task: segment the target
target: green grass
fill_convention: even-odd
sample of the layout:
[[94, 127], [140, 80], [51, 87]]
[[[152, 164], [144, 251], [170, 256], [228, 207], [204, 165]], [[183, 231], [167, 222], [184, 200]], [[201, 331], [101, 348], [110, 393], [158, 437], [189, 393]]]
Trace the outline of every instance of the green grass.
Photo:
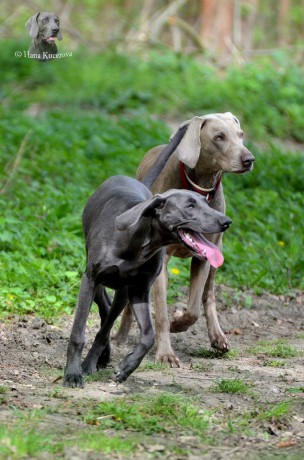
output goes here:
[[113, 375], [113, 369], [101, 369], [96, 372], [96, 373], [89, 375], [86, 376], [85, 379], [86, 382], [99, 382], [99, 381], [103, 382], [108, 381], [110, 380], [112, 375]]
[[[52, 66], [43, 66], [35, 61], [25, 59], [12, 63], [11, 54], [18, 44], [11, 42], [0, 57], [0, 65], [4, 70], [1, 98], [6, 100], [1, 109], [0, 206], [0, 299], [2, 316], [12, 312], [21, 315], [31, 313], [50, 319], [63, 313], [73, 313], [81, 276], [85, 266], [85, 254], [81, 223], [81, 215], [85, 202], [99, 184], [109, 176], [117, 174], [134, 175], [144, 153], [153, 146], [167, 141], [170, 130], [159, 118], [186, 119], [189, 115], [230, 110], [240, 118], [245, 131], [255, 139], [265, 140], [265, 135], [301, 140], [303, 135], [303, 82], [296, 67], [288, 66], [279, 72], [265, 62], [256, 67], [252, 64], [236, 69], [232, 68], [220, 76], [191, 57], [152, 52], [143, 57], [122, 55], [110, 50], [97, 56], [82, 52], [69, 62], [52, 62]], [[269, 142], [262, 149], [249, 145], [257, 159], [253, 173], [242, 176], [226, 175], [223, 180], [227, 201], [227, 213], [234, 221], [224, 239], [225, 264], [218, 272], [217, 281], [239, 289], [253, 287], [256, 293], [266, 290], [275, 293], [286, 293], [292, 288], [303, 289], [303, 251], [298, 250], [304, 244], [302, 227], [304, 164], [302, 155], [281, 150]], [[169, 298], [172, 302], [181, 291], [181, 286], [188, 285], [189, 262], [173, 258], [170, 267], [178, 268], [178, 274], [170, 272]], [[33, 104], [38, 104], [42, 111], [35, 119], [27, 111]], [[239, 303], [251, 309], [253, 299], [249, 296]], [[201, 94], [203, 80], [205, 91]]]
[[217, 382], [212, 388], [214, 392], [226, 393], [235, 394], [247, 394], [251, 392], [251, 389], [252, 385], [248, 383], [246, 383], [243, 379], [239, 379], [235, 378], [236, 379], [222, 379]]
[[304, 393], [304, 386], [296, 388], [291, 388], [287, 390], [288, 392], [293, 393]]
[[282, 340], [275, 340], [271, 341], [258, 341], [256, 346], [250, 347], [247, 351], [248, 353], [256, 355], [263, 355], [268, 357], [277, 358], [292, 358], [297, 356], [301, 356], [302, 353], [295, 348], [294, 346], [287, 344]]
[[106, 454], [111, 454], [115, 453], [124, 454], [131, 454], [135, 452], [138, 448], [138, 439], [134, 437], [128, 438], [123, 437], [125, 436], [114, 435], [108, 436], [104, 434], [100, 433], [100, 429], [99, 431], [80, 433], [75, 442], [76, 446], [82, 451], [102, 452]]
[[203, 436], [209, 426], [209, 421], [210, 415], [207, 411], [201, 410], [199, 406], [193, 402], [195, 401], [183, 396], [182, 395], [164, 394], [151, 396], [135, 395], [132, 397], [116, 400], [115, 402], [100, 402], [92, 412], [85, 417], [85, 421], [89, 424], [98, 425], [102, 429], [116, 428], [114, 430], [130, 430], [139, 432], [143, 434], [167, 433], [179, 431], [196, 435]]
[[169, 370], [170, 368], [168, 364], [167, 363], [148, 361], [146, 361], [139, 366], [138, 371], [148, 371], [152, 370], [157, 371], [161, 371], [165, 372]]
[[286, 362], [279, 360], [265, 360], [263, 364], [264, 366], [271, 367], [282, 367], [286, 366]]
[[5, 404], [8, 400], [8, 392], [9, 390], [7, 386], [1, 385], [0, 388], [0, 405]]
[[257, 419], [263, 421], [276, 422], [280, 422], [284, 421], [287, 417], [291, 415], [291, 411], [293, 407], [293, 403], [294, 402], [286, 400], [288, 401], [283, 401], [279, 403], [271, 404], [267, 404], [269, 405], [265, 408], [260, 408], [260, 409], [257, 415]]
[[57, 454], [63, 451], [63, 445], [55, 440], [50, 436], [45, 433], [43, 437], [41, 435], [35, 428], [28, 429], [21, 426], [10, 428], [4, 426], [0, 426], [0, 459], [15, 458], [17, 459], [22, 458], [32, 458], [42, 452], [48, 452], [53, 454]]

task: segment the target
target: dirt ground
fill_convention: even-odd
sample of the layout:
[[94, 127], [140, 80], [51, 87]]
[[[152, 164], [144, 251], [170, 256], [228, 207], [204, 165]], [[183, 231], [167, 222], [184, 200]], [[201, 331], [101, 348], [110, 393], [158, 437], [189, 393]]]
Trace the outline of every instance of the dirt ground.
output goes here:
[[[55, 424], [57, 431], [61, 429], [63, 438], [67, 427], [81, 427], [84, 423], [82, 416], [86, 407], [99, 401], [111, 400], [136, 393], [153, 394], [164, 392], [182, 392], [186, 394], [199, 395], [206, 410], [215, 410], [218, 414], [231, 415], [232, 419], [253, 410], [255, 406], [289, 400], [293, 400], [292, 411], [281, 423], [270, 420], [257, 423], [255, 433], [221, 432], [221, 445], [199, 446], [186, 437], [179, 437], [175, 441], [188, 450], [188, 454], [173, 454], [168, 446], [172, 439], [172, 434], [157, 435], [157, 450], [141, 449], [131, 458], [164, 458], [196, 460], [200, 459], [269, 458], [304, 459], [304, 369], [303, 365], [304, 323], [304, 294], [298, 291], [288, 296], [276, 296], [268, 294], [257, 296], [250, 292], [235, 291], [225, 286], [217, 286], [218, 308], [223, 329], [229, 334], [231, 349], [236, 351], [228, 360], [217, 357], [194, 357], [200, 347], [208, 349], [209, 345], [204, 316], [187, 332], [172, 335], [173, 347], [181, 361], [180, 369], [138, 369], [124, 384], [116, 385], [109, 377], [103, 381], [88, 381], [84, 389], [70, 389], [62, 387], [62, 370], [65, 364], [66, 351], [72, 318], [68, 316], [51, 325], [38, 317], [12, 318], [0, 325], [0, 383], [9, 389], [7, 399], [0, 407], [0, 422], [6, 424], [13, 418], [16, 408], [22, 410], [49, 407], [54, 409], [46, 418], [45, 423]], [[258, 340], [285, 339], [287, 344], [295, 347], [300, 352], [298, 356], [290, 358], [270, 358], [282, 362], [278, 367], [267, 365], [267, 358], [261, 353], [251, 353], [249, 348], [256, 346]], [[212, 386], [221, 379], [243, 379], [251, 384], [254, 397], [250, 394], [231, 394], [212, 391]], [[77, 460], [101, 458], [125, 458], [120, 454], [104, 454], [79, 451], [69, 447], [62, 458]], [[117, 348], [113, 343], [113, 365], [135, 344], [138, 329], [134, 326], [128, 343], [125, 348]], [[91, 342], [98, 328], [97, 314], [92, 314], [87, 334], [87, 343]], [[143, 361], [152, 363], [155, 352], [155, 347]], [[174, 307], [183, 308], [186, 302], [186, 296]], [[65, 402], [55, 397], [56, 391], [63, 395]], [[54, 458], [45, 454], [40, 458]], [[217, 436], [216, 427], [213, 436]]]

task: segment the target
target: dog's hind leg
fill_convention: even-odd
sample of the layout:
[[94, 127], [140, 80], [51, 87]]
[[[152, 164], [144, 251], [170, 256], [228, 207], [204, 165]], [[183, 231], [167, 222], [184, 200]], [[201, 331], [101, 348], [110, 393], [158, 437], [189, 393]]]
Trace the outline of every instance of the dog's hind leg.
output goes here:
[[182, 312], [176, 312], [170, 326], [170, 331], [175, 333], [185, 331], [189, 329], [198, 319], [201, 307], [202, 302], [203, 290], [208, 277], [210, 265], [206, 262], [193, 257], [191, 263], [191, 271], [189, 295], [188, 305], [186, 311]]
[[[100, 320], [101, 318], [101, 328], [107, 317], [111, 307], [111, 302], [106, 290], [103, 285], [99, 285], [96, 290], [94, 301], [98, 305]], [[108, 365], [110, 361], [111, 355], [110, 341], [109, 340], [106, 346], [99, 357], [97, 363], [97, 369], [104, 368]]]
[[91, 374], [96, 371], [98, 362], [104, 351], [108, 346], [110, 338], [110, 332], [116, 319], [128, 303], [127, 288], [116, 290], [114, 297], [110, 310], [106, 318], [96, 336], [92, 345], [87, 355], [82, 364], [82, 369], [84, 374]]
[[67, 362], [64, 374], [64, 385], [72, 387], [83, 387], [82, 371], [81, 366], [81, 356], [85, 341], [85, 329], [89, 313], [94, 296], [94, 284], [88, 279], [85, 273], [82, 278], [81, 285], [78, 296], [77, 307], [70, 337], [67, 354]]
[[229, 351], [230, 346], [227, 338], [222, 330], [218, 319], [215, 300], [214, 287], [214, 283], [216, 271], [213, 267], [210, 267], [209, 275], [204, 289], [203, 296], [203, 302], [206, 318], [210, 342], [212, 347], [221, 351], [225, 352]]
[[118, 345], [122, 345], [126, 343], [133, 320], [133, 313], [132, 308], [130, 304], [128, 304], [126, 308], [125, 308], [123, 312], [119, 329], [117, 333], [116, 334], [114, 339], [117, 344]]
[[154, 301], [155, 323], [157, 345], [156, 360], [160, 362], [167, 363], [172, 367], [175, 366], [180, 368], [180, 362], [178, 358], [175, 354], [172, 348], [170, 338], [170, 324], [168, 315], [167, 300], [167, 291], [168, 279], [167, 264], [171, 256], [166, 255], [161, 273], [156, 279], [153, 288]]
[[115, 380], [118, 382], [123, 382], [140, 364], [143, 358], [153, 345], [155, 338], [155, 334], [153, 328], [149, 300], [149, 293], [148, 291], [141, 293], [129, 290], [129, 297], [132, 307], [135, 316], [140, 329], [140, 342], [135, 347], [119, 364], [116, 370]]

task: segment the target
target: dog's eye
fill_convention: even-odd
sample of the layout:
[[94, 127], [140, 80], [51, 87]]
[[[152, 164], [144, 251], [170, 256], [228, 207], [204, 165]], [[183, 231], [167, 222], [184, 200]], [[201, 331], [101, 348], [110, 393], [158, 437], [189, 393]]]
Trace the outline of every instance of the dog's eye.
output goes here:
[[224, 134], [220, 134], [214, 137], [214, 141], [223, 141], [225, 140], [225, 136]]
[[195, 208], [195, 204], [193, 203], [189, 203], [191, 204], [188, 204], [187, 208], [191, 209]]
[[44, 24], [48, 22], [49, 20], [49, 18], [44, 18], [42, 21]]

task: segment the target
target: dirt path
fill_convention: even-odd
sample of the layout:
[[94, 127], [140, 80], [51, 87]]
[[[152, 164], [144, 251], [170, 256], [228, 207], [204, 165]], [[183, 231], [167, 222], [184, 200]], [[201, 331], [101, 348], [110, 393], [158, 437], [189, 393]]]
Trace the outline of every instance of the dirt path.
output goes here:
[[[218, 305], [223, 328], [229, 335], [232, 351], [226, 358], [209, 352], [205, 321], [203, 317], [189, 332], [172, 335], [173, 346], [182, 362], [181, 369], [171, 369], [153, 365], [155, 349], [151, 352], [142, 365], [124, 384], [116, 386], [111, 380], [108, 372], [101, 373], [99, 381], [88, 381], [83, 391], [63, 388], [60, 378], [65, 361], [66, 349], [72, 318], [68, 317], [55, 324], [48, 324], [39, 318], [29, 317], [12, 319], [0, 325], [0, 370], [1, 384], [7, 391], [0, 400], [0, 421], [6, 429], [13, 429], [22, 414], [32, 414], [36, 411], [44, 413], [36, 425], [37, 430], [46, 428], [67, 445], [57, 453], [39, 452], [22, 458], [54, 458], [77, 459], [156, 458], [189, 459], [275, 458], [304, 459], [304, 380], [303, 353], [304, 335], [303, 294], [295, 292], [289, 297], [269, 295], [256, 296], [251, 292], [240, 292], [222, 286], [217, 288]], [[204, 438], [177, 430], [169, 433], [152, 434], [141, 439], [132, 454], [121, 452], [97, 452], [92, 449], [73, 447], [73, 443], [65, 442], [71, 438], [71, 432], [98, 429], [99, 421], [90, 426], [85, 419], [88, 413], [101, 401], [131, 400], [137, 394], [153, 397], [165, 393], [188, 397], [195, 401], [209, 414], [209, 427], [208, 436]], [[21, 458], [14, 446], [14, 440], [8, 440], [6, 435], [0, 441], [4, 447], [2, 458]], [[232, 393], [220, 385], [224, 380], [245, 383], [246, 388], [243, 393]], [[92, 315], [87, 339], [89, 344], [98, 328], [97, 315]], [[126, 353], [126, 349], [117, 349], [113, 344], [113, 361], [114, 365]], [[127, 428], [118, 432], [125, 440], [137, 430]], [[137, 330], [134, 325], [127, 349], [131, 348], [137, 337]], [[100, 431], [110, 436], [118, 433], [113, 428]], [[181, 308], [185, 305], [185, 301], [181, 301], [176, 305]]]

